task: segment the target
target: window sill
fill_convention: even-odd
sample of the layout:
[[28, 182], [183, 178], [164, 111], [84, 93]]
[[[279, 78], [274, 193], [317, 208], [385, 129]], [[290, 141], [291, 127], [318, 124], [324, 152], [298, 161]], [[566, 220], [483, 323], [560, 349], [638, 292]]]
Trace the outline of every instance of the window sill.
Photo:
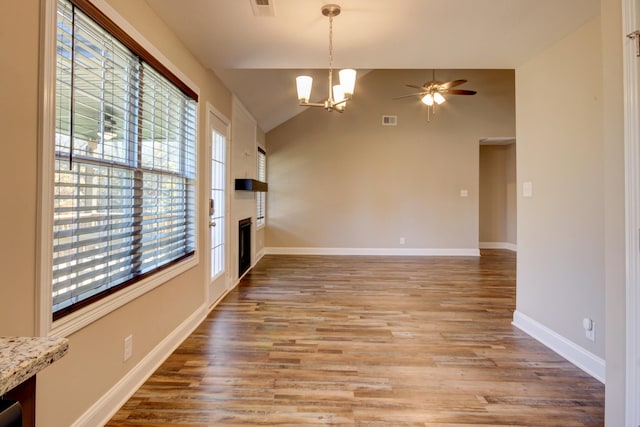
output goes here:
[[199, 261], [197, 253], [194, 256], [174, 266], [161, 271], [138, 283], [101, 300], [54, 322], [53, 323], [47, 335], [61, 337], [67, 337], [72, 334], [116, 310], [135, 299], [165, 283], [197, 265]]

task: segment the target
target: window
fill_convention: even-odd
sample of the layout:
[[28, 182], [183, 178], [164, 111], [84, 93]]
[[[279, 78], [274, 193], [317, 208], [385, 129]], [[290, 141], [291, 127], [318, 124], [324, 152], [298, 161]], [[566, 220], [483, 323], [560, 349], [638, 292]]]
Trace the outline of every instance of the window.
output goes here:
[[55, 156], [53, 223], [52, 313], [55, 320], [189, 257], [195, 253], [196, 139], [197, 95], [90, 3], [85, 0], [57, 0]]
[[225, 266], [225, 232], [226, 228], [225, 223], [226, 181], [226, 159], [227, 143], [226, 136], [217, 130], [212, 130], [211, 139], [211, 164], [210, 201], [212, 209], [210, 220], [217, 224], [213, 227], [209, 227], [210, 231], [211, 255], [211, 279], [215, 278], [224, 272]]
[[[257, 223], [257, 227], [264, 226], [265, 224], [266, 202], [266, 192], [257, 192], [257, 217], [256, 215]], [[264, 182], [266, 182], [266, 154], [265, 150], [258, 146], [257, 159], [257, 180]]]

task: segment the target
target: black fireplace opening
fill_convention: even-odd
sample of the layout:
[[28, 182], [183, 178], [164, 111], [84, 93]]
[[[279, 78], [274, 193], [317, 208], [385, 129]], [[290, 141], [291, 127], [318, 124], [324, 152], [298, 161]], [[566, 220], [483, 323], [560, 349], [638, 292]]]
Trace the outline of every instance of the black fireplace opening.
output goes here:
[[239, 252], [239, 278], [248, 270], [251, 265], [251, 226], [252, 222], [250, 217], [239, 221], [239, 246], [238, 244]]

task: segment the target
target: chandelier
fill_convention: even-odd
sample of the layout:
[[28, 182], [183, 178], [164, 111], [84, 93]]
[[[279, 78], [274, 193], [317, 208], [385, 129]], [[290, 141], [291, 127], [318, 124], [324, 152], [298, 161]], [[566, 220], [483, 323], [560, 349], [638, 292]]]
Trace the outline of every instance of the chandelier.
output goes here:
[[327, 4], [321, 8], [322, 14], [329, 18], [329, 49], [328, 96], [326, 100], [322, 102], [309, 102], [313, 80], [311, 76], [298, 76], [296, 80], [299, 105], [313, 107], [322, 107], [330, 112], [334, 110], [339, 112], [343, 112], [346, 106], [347, 101], [351, 98], [354, 90], [356, 77], [356, 71], [352, 69], [344, 69], [339, 72], [340, 84], [333, 86], [333, 18], [340, 14], [341, 10], [340, 6], [335, 4]]

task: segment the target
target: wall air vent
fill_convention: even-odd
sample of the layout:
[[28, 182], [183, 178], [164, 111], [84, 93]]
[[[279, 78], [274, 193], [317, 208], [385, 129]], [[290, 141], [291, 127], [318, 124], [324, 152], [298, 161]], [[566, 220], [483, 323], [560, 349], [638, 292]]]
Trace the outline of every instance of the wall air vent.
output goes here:
[[274, 1], [276, 0], [250, 0], [254, 16], [263, 17], [271, 17], [275, 16]]
[[385, 126], [397, 126], [397, 116], [385, 115], [383, 115], [382, 118], [382, 125]]

